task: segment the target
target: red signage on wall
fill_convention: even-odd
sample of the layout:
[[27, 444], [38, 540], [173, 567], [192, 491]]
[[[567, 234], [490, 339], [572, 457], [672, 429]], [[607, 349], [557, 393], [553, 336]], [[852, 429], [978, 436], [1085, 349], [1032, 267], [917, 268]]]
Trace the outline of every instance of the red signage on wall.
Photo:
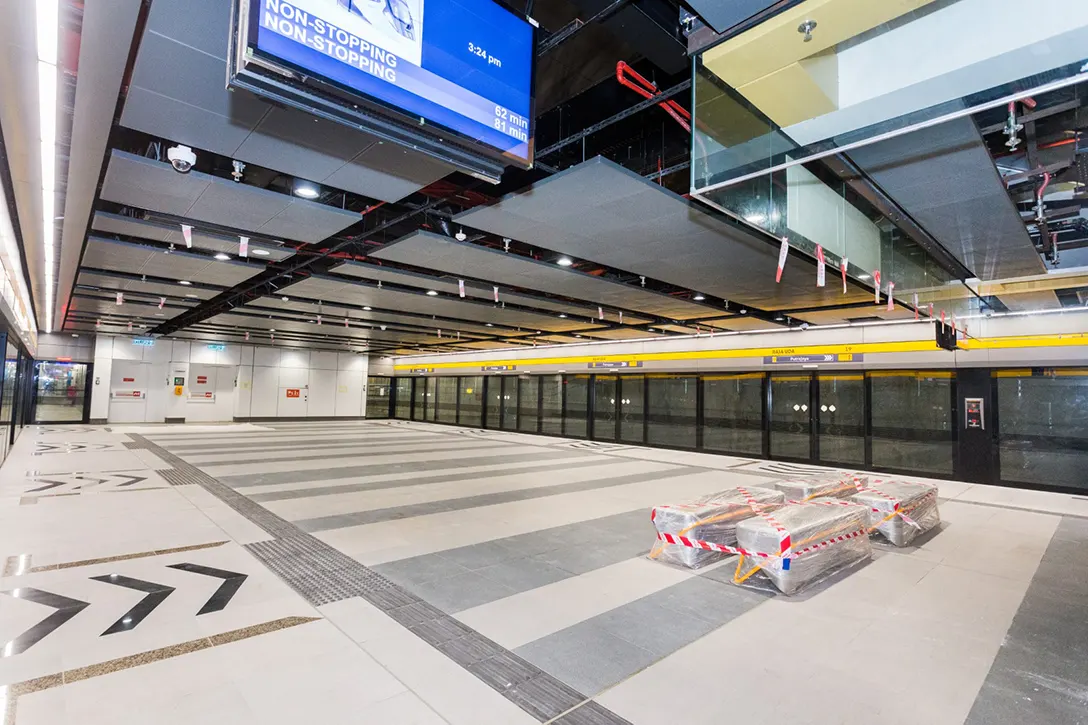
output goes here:
[[286, 389], [286, 398], [300, 398], [300, 389]]
[[124, 379], [123, 377], [123, 382], [135, 382], [135, 378], [125, 377]]
[[211, 398], [213, 397], [213, 393], [209, 392], [205, 392], [204, 395], [205, 398]]
[[133, 397], [141, 397], [141, 392], [139, 391], [133, 391], [132, 394]]
[[207, 376], [197, 376], [196, 382], [199, 384], [206, 384], [207, 382]]

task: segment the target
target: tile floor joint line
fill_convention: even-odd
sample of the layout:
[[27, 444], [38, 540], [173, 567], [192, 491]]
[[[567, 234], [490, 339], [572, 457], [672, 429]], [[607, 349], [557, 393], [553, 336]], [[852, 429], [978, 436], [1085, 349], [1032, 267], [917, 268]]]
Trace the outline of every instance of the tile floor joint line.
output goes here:
[[[381, 575], [223, 484], [140, 434], [129, 434], [135, 441], [174, 467], [179, 475], [191, 480], [271, 535], [273, 539], [244, 545], [247, 550], [315, 607], [358, 596], [369, 602], [540, 722], [562, 722], [563, 714], [591, 703], [607, 725], [631, 725], [626, 721], [569, 686]], [[494, 652], [480, 661], [464, 655], [481, 649]]]

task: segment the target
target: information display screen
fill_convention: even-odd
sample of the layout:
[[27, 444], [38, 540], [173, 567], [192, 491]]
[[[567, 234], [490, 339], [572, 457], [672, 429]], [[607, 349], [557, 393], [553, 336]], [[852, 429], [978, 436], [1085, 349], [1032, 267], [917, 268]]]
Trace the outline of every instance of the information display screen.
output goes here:
[[258, 52], [276, 59], [486, 145], [527, 166], [531, 161], [532, 120], [533, 28], [528, 22], [489, 0], [251, 0]]

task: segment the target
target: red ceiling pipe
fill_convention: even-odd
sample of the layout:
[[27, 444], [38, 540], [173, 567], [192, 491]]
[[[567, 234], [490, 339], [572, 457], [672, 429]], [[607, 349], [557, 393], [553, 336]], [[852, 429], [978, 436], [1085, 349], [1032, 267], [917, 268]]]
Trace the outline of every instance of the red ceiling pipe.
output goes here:
[[1037, 102], [1033, 98], [1029, 97], [1024, 98], [1019, 101], [1024, 105], [1030, 109], [1036, 108]]
[[[645, 98], [649, 99], [661, 95], [654, 84], [633, 69], [625, 61], [618, 61], [616, 69], [616, 78], [620, 84], [634, 91]], [[689, 122], [691, 118], [690, 113], [676, 102], [672, 100], [666, 100], [656, 104], [672, 116], [687, 132], [691, 131]], [[631, 80], [627, 79], [630, 74]]]

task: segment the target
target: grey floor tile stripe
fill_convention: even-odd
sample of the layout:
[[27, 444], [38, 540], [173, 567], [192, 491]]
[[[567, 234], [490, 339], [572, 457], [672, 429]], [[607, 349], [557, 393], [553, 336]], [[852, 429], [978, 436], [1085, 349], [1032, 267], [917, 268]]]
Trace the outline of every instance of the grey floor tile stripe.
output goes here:
[[[355, 560], [316, 538], [306, 533], [141, 436], [133, 435], [134, 440], [141, 442], [177, 469], [191, 476], [205, 489], [272, 535], [274, 540], [250, 544], [244, 547], [315, 607], [359, 595], [386, 613], [515, 704], [542, 722], [546, 722], [584, 704], [589, 698]], [[609, 712], [610, 719], [601, 721], [601, 725], [632, 725], [627, 721]]]
[[559, 468], [553, 464], [545, 464], [507, 469], [497, 469], [456, 474], [441, 474], [403, 479], [388, 480], [338, 486], [318, 486], [306, 488], [250, 495], [251, 499], [258, 502], [266, 502], [282, 500], [291, 500], [323, 496], [428, 484], [483, 479], [518, 474], [557, 470], [564, 470], [601, 465], [613, 465], [612, 461], [599, 457], [588, 457], [584, 460], [567, 461]]
[[295, 524], [307, 532], [325, 531], [336, 529], [468, 509], [625, 485], [660, 479], [666, 479], [693, 473], [692, 469], [678, 466], [661, 470], [527, 489], [513, 490], [393, 507], [296, 520]]
[[[191, 452], [184, 454], [185, 458], [207, 466], [222, 465], [237, 465], [275, 463], [287, 463], [314, 460], [337, 460], [353, 458], [364, 459], [376, 457], [385, 457], [397, 454], [405, 456], [436, 451], [486, 450], [495, 448], [495, 443], [463, 446], [442, 443], [442, 445], [428, 444], [416, 444], [411, 447], [387, 446], [368, 447], [360, 450], [353, 447], [341, 447], [322, 450], [312, 454], [306, 454], [307, 448], [300, 449], [293, 454], [278, 456], [270, 455], [254, 460], [233, 461], [226, 459], [205, 461], [199, 453]], [[270, 448], [268, 453], [283, 450], [279, 448]]]
[[1083, 607], [1069, 607], [1071, 601], [1088, 602], [1088, 520], [1071, 517], [1063, 517], [1037, 569], [964, 725], [1024, 725], [1038, 723], [1050, 725], [1077, 725], [1088, 722], [1088, 623]]
[[335, 448], [371, 448], [381, 446], [407, 446], [443, 442], [447, 442], [446, 438], [412, 436], [391, 438], [387, 440], [376, 440], [372, 438], [332, 438], [321, 436], [312, 438], [296, 436], [287, 439], [237, 440], [227, 436], [216, 438], [214, 443], [209, 442], [159, 443], [172, 452], [180, 454], [236, 452], [288, 449]]
[[379, 476], [390, 473], [441, 471], [455, 471], [460, 468], [494, 465], [509, 462], [525, 462], [569, 458], [570, 451], [557, 451], [541, 450], [520, 454], [497, 454], [488, 456], [368, 465], [351, 465], [318, 469], [291, 470], [257, 474], [235, 474], [218, 476], [218, 481], [232, 487], [249, 487], [290, 483], [304, 483], [312, 481], [324, 481], [365, 476]]

